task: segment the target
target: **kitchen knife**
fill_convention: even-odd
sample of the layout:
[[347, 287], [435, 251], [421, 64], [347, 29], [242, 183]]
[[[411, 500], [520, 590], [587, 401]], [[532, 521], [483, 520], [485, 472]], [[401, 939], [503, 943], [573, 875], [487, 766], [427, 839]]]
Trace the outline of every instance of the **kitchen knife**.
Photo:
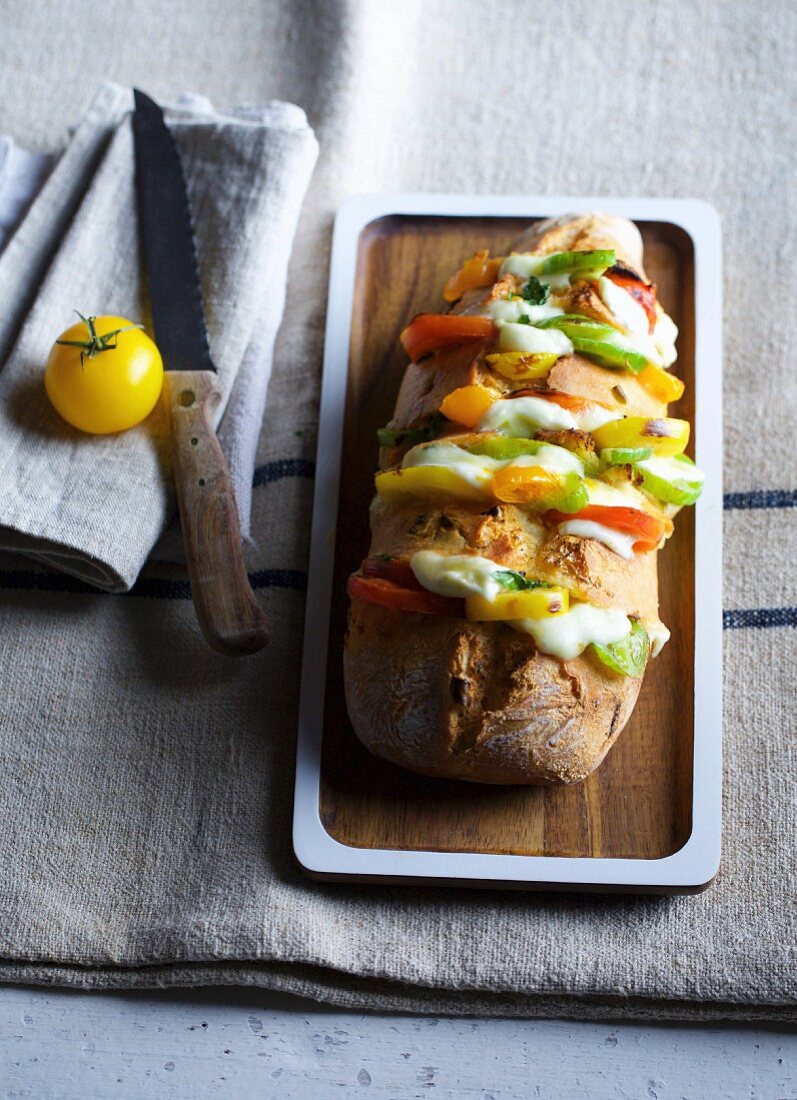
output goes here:
[[158, 105], [136, 88], [133, 122], [138, 208], [155, 335], [166, 373], [164, 387], [171, 414], [173, 469], [193, 601], [202, 632], [212, 648], [232, 656], [258, 652], [268, 640], [265, 616], [251, 588], [243, 559], [239, 519], [229, 471], [210, 419], [221, 398], [207, 337], [189, 201], [178, 151]]

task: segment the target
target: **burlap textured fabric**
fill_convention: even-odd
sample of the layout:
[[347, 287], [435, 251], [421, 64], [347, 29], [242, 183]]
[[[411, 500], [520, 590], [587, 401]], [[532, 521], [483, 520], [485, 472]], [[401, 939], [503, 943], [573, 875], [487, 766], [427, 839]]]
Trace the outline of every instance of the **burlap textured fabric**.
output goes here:
[[[0, 658], [3, 680], [0, 786], [0, 951], [4, 978], [98, 986], [242, 982], [292, 990], [349, 1005], [429, 1011], [757, 1019], [797, 1018], [794, 908], [797, 753], [795, 738], [795, 465], [790, 438], [797, 386], [789, 361], [796, 273], [794, 184], [795, 12], [790, 4], [704, 3], [558, 3], [411, 2], [337, 3], [244, 0], [225, 9], [223, 36], [212, 0], [174, 0], [168, 25], [151, 23], [153, 0], [97, 5], [68, 0], [52, 12], [47, 36], [38, 35], [36, 8], [13, 0], [14, 35], [0, 34], [0, 129], [52, 143], [89, 97], [86, 80], [109, 76], [166, 95], [192, 86], [221, 103], [279, 97], [305, 106], [323, 150], [299, 227], [260, 451], [252, 520], [260, 551], [252, 559], [275, 630], [272, 649], [240, 665], [211, 655], [197, 633], [190, 605], [163, 570], [150, 569], [131, 597], [60, 591], [27, 564], [5, 561], [0, 572]], [[324, 886], [305, 881], [292, 860], [289, 841], [293, 751], [315, 424], [331, 216], [340, 199], [354, 191], [401, 188], [516, 193], [700, 196], [718, 206], [725, 237], [726, 441], [726, 753], [724, 855], [718, 882], [702, 896], [676, 899], [596, 898]], [[91, 52], [88, 30], [126, 34], [127, 50], [115, 58]], [[24, 42], [39, 41], [41, 78], [30, 74]]]

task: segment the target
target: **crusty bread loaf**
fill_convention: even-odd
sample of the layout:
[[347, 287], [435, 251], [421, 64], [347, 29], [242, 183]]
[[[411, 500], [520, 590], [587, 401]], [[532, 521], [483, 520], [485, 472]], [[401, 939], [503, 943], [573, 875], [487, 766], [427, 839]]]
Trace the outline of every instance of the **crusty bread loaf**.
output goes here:
[[[587, 653], [566, 662], [539, 652], [532, 638], [500, 622], [482, 623], [459, 618], [393, 611], [356, 599], [352, 601], [344, 659], [347, 706], [356, 735], [374, 753], [423, 774], [495, 784], [573, 783], [582, 780], [597, 767], [627, 722], [643, 679], [615, 674]], [[595, 540], [560, 535], [533, 512], [508, 504], [387, 502], [377, 497], [371, 509], [372, 556], [388, 554], [407, 562], [418, 549], [434, 549], [447, 554], [474, 553], [567, 588], [579, 598], [650, 620], [658, 616], [656, 553], [637, 554], [628, 561]], [[437, 411], [446, 394], [461, 386], [483, 380], [502, 390], [512, 386], [491, 372], [483, 349], [466, 344], [407, 367], [391, 427], [407, 429]], [[531, 227], [512, 249], [548, 253], [574, 249], [614, 248], [623, 264], [643, 275], [641, 237], [632, 222], [606, 215], [557, 218]], [[632, 373], [607, 370], [576, 354], [557, 361], [548, 378], [549, 389], [621, 406], [624, 412], [648, 416], [666, 416], [666, 406], [655, 400]], [[400, 448], [382, 450], [383, 468], [401, 462]], [[468, 294], [453, 308], [466, 313], [470, 303]]]

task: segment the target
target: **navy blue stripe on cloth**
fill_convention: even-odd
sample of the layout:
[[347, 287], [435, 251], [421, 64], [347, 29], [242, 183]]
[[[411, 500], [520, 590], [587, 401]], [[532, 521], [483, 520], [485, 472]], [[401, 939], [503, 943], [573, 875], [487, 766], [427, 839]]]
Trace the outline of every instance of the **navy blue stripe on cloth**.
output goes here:
[[723, 502], [725, 510], [780, 509], [797, 507], [797, 490], [755, 490], [747, 492], [725, 493]]
[[723, 611], [723, 629], [734, 629], [784, 627], [797, 627], [797, 608], [793, 607], [785, 608], [766, 608], [727, 610]]
[[[34, 591], [96, 595], [103, 596], [108, 594], [68, 575], [41, 571], [40, 570], [0, 570], [0, 590]], [[723, 614], [723, 629], [769, 628], [774, 627], [797, 627], [797, 607], [725, 610]], [[125, 596], [140, 598], [190, 600], [190, 584], [185, 578], [142, 577]], [[302, 571], [287, 569], [265, 569], [251, 572], [249, 578], [253, 588], [276, 588], [305, 592], [307, 585], [307, 574]]]
[[273, 460], [258, 467], [254, 470], [252, 485], [254, 487], [290, 477], [297, 477], [312, 478], [315, 474], [315, 463], [306, 459], [294, 458]]
[[[0, 570], [0, 590], [34, 591], [97, 595], [111, 595], [69, 575], [32, 570]], [[143, 598], [189, 600], [191, 596], [190, 585], [186, 578], [143, 577], [139, 579], [130, 591], [120, 595]], [[307, 574], [301, 571], [285, 569], [257, 570], [248, 575], [253, 588], [278, 588], [305, 592], [307, 584]]]

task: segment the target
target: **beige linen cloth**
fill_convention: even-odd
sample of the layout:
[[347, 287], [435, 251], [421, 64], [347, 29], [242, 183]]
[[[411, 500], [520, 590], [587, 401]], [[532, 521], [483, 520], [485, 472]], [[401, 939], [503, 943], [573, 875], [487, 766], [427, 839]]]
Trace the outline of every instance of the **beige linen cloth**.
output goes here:
[[[0, 129], [50, 145], [87, 100], [86, 78], [137, 82], [165, 97], [194, 86], [219, 103], [276, 97], [303, 104], [323, 150], [299, 227], [258, 459], [261, 476], [252, 501], [256, 560], [275, 637], [269, 650], [240, 664], [215, 657], [201, 642], [190, 604], [158, 565], [125, 597], [62, 591], [20, 559], [0, 567], [0, 714], [0, 978], [93, 987], [237, 982], [289, 990], [351, 1006], [426, 1011], [780, 1020], [797, 1018], [795, 915], [797, 741], [794, 736], [797, 593], [793, 424], [797, 385], [792, 362], [797, 233], [794, 178], [795, 10], [788, 4], [696, 3], [426, 1], [357, 3], [242, 0], [227, 9], [221, 35], [215, 0], [173, 0], [166, 28], [154, 2], [64, 0], [42, 39], [31, 4], [13, 0], [15, 34], [0, 36]], [[726, 663], [724, 853], [719, 879], [704, 895], [680, 898], [593, 897], [321, 885], [303, 878], [290, 853], [294, 741], [311, 481], [331, 217], [342, 197], [354, 191], [400, 189], [512, 193], [700, 196], [717, 205], [724, 225], [726, 317]], [[113, 31], [128, 44], [120, 57], [82, 47]], [[40, 78], [29, 76], [23, 42], [40, 42]]]

